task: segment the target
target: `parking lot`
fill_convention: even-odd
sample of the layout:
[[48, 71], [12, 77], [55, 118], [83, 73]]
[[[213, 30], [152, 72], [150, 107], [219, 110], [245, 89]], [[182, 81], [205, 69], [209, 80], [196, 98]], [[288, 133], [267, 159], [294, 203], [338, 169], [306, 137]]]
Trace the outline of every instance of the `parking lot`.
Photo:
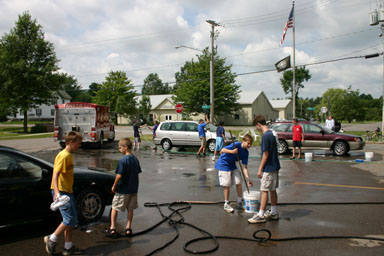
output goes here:
[[[144, 207], [145, 202], [168, 203], [179, 201], [199, 201], [181, 213], [185, 223], [194, 225], [216, 236], [226, 236], [251, 239], [254, 232], [260, 229], [269, 229], [273, 238], [286, 238], [301, 237], [307, 240], [260, 242], [229, 239], [218, 239], [219, 248], [208, 255], [379, 255], [384, 253], [384, 242], [359, 239], [307, 239], [326, 236], [337, 237], [375, 237], [384, 239], [384, 220], [382, 216], [384, 212], [383, 144], [368, 144], [363, 151], [356, 151], [345, 157], [337, 157], [326, 151], [316, 151], [312, 163], [301, 160], [289, 160], [289, 154], [281, 157], [280, 186], [278, 190], [280, 221], [261, 224], [248, 224], [247, 219], [253, 214], [242, 211], [235, 211], [232, 215], [223, 211], [221, 202], [223, 199], [222, 190], [218, 184], [217, 173], [210, 157], [196, 158], [193, 152], [165, 152], [161, 149], [153, 151], [149, 142], [144, 141], [142, 150], [133, 152], [139, 158], [143, 171], [140, 176], [139, 207], [135, 212], [133, 224], [133, 232], [138, 233], [147, 229], [163, 219], [155, 207]], [[86, 250], [86, 255], [145, 255], [162, 246], [175, 237], [177, 228], [180, 236], [172, 244], [160, 251], [155, 255], [190, 255], [183, 250], [184, 244], [193, 239], [205, 235], [183, 222], [173, 225], [163, 223], [151, 231], [133, 237], [113, 240], [105, 237], [103, 231], [108, 225], [108, 210], [107, 208], [100, 222], [78, 228], [74, 233], [74, 241], [77, 246]], [[45, 252], [42, 240], [43, 236], [52, 232], [56, 224], [41, 222], [1, 230], [0, 255], [43, 255]], [[108, 171], [114, 170], [121, 156], [117, 150], [117, 142], [106, 144], [103, 149], [81, 149], [75, 153], [75, 165], [87, 166]], [[58, 145], [47, 139], [38, 139], [37, 141], [27, 140], [3, 142], [44, 159], [52, 162], [59, 149]], [[249, 164], [250, 175], [255, 184], [252, 190], [258, 190], [260, 184], [256, 176], [260, 158], [259, 148], [251, 148]], [[187, 247], [193, 250], [209, 250], [216, 247], [212, 240], [205, 240]], [[373, 162], [356, 162], [356, 159], [364, 159], [364, 151], [374, 151]], [[125, 215], [119, 215], [118, 229], [123, 230], [125, 223]], [[160, 207], [166, 216], [171, 213], [167, 207]], [[232, 188], [230, 199], [237, 200]], [[173, 216], [174, 220], [180, 220], [180, 216]], [[127, 135], [121, 132], [118, 138]], [[60, 239], [59, 246], [64, 242]]]

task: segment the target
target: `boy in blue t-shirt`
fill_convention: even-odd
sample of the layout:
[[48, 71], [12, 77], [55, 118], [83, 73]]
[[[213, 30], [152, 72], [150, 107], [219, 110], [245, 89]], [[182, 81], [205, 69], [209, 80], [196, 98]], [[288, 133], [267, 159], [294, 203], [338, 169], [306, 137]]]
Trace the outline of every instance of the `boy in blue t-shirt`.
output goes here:
[[233, 212], [234, 210], [231, 206], [229, 200], [229, 196], [230, 188], [234, 182], [235, 183], [238, 197], [237, 202], [238, 209], [243, 207], [242, 200], [243, 202], [242, 193], [241, 175], [237, 168], [236, 163], [238, 154], [240, 161], [242, 161], [244, 174], [247, 180], [249, 186], [252, 186], [253, 184], [249, 177], [249, 173], [247, 168], [249, 151], [248, 150], [251, 146], [253, 142], [253, 138], [248, 134], [243, 137], [242, 142], [238, 142], [232, 143], [221, 150], [221, 154], [218, 160], [215, 165], [215, 167], [218, 171], [220, 185], [223, 186], [225, 203], [224, 204], [224, 210], [228, 212]]
[[[261, 151], [262, 155], [260, 164], [259, 169], [257, 174], [261, 181], [261, 185], [260, 189], [261, 193], [260, 208], [259, 213], [254, 214], [254, 216], [247, 221], [250, 223], [263, 223], [267, 220], [278, 220], [279, 216], [277, 210], [277, 194], [276, 190], [279, 185], [279, 174], [280, 164], [278, 156], [277, 146], [277, 142], [275, 137], [272, 131], [268, 129], [265, 119], [262, 115], [255, 116], [255, 118], [253, 123], [258, 131], [263, 133], [262, 137], [261, 146]], [[265, 212], [266, 207], [268, 202], [268, 191], [271, 198], [271, 208], [269, 211]]]
[[201, 141], [201, 145], [196, 155], [196, 157], [200, 157], [201, 150], [203, 153], [203, 158], [206, 154], [205, 155], [206, 145], [206, 140], [205, 129], [206, 125], [210, 123], [210, 122], [207, 115], [205, 115], [206, 122], [205, 123], [203, 119], [200, 119], [199, 123], [198, 128], [199, 137]]
[[124, 236], [132, 236], [132, 231], [131, 227], [133, 218], [133, 210], [138, 208], [137, 194], [139, 185], [139, 173], [141, 173], [141, 168], [138, 159], [131, 153], [132, 149], [132, 141], [128, 138], [122, 138], [119, 142], [119, 150], [124, 156], [119, 161], [116, 171], [116, 176], [115, 181], [112, 187], [112, 190], [115, 194], [112, 202], [111, 219], [111, 224], [107, 236], [111, 238], [115, 238], [119, 235], [116, 231], [116, 220], [118, 215], [118, 211], [123, 212], [127, 209], [127, 222]]
[[224, 146], [224, 143], [226, 143], [225, 132], [224, 126], [223, 128], [224, 123], [225, 122], [221, 121], [218, 126], [216, 132], [216, 142], [215, 146], [214, 155], [212, 158], [213, 161], [215, 161], [216, 155], [218, 151], [219, 153]]

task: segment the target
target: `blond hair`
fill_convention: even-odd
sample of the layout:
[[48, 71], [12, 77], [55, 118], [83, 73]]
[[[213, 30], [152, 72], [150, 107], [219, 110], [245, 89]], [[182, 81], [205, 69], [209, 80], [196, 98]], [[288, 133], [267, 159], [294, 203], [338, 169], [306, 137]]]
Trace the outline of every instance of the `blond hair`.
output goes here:
[[70, 131], [65, 137], [65, 142], [67, 146], [70, 142], [77, 142], [78, 140], [82, 140], [82, 137], [80, 133], [74, 131]]
[[121, 138], [119, 141], [118, 145], [120, 146], [124, 146], [127, 147], [127, 148], [130, 152], [132, 149], [132, 145], [133, 147], [132, 141], [128, 138]]

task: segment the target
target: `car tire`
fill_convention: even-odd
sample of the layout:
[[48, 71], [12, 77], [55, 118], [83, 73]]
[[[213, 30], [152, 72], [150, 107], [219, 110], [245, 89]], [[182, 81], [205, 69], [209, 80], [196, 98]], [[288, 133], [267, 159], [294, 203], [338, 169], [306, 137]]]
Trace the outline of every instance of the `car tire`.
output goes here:
[[208, 141], [207, 144], [208, 151], [211, 153], [215, 153], [214, 152], [216, 145], [216, 140], [214, 139], [212, 139]]
[[345, 142], [341, 141], [337, 141], [334, 143], [333, 150], [334, 154], [338, 156], [342, 156], [347, 154], [349, 150], [348, 147], [348, 146]]
[[164, 139], [163, 141], [162, 139], [161, 145], [164, 150], [171, 150], [172, 148], [172, 144], [170, 140], [168, 139]]
[[278, 142], [277, 149], [278, 147], [278, 152], [279, 154], [283, 154], [287, 153], [289, 149], [288, 146], [287, 142], [284, 140], [279, 140]]
[[81, 192], [78, 196], [76, 200], [78, 216], [80, 222], [88, 223], [97, 221], [101, 218], [104, 212], [105, 208], [105, 200], [102, 194], [98, 189], [94, 188], [87, 188]]

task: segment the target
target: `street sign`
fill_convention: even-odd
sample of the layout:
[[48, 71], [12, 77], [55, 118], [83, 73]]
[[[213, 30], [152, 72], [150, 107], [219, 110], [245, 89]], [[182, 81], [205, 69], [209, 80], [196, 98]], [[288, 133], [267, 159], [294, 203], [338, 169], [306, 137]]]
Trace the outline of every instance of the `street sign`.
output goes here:
[[175, 109], [177, 113], [181, 113], [183, 111], [183, 107], [182, 104], [177, 104], [175, 107]]
[[210, 105], [204, 105], [203, 104], [202, 109], [210, 109]]
[[312, 111], [314, 110], [314, 107], [307, 107], [307, 110]]
[[321, 107], [321, 111], [323, 114], [327, 112], [328, 111], [327, 107]]

